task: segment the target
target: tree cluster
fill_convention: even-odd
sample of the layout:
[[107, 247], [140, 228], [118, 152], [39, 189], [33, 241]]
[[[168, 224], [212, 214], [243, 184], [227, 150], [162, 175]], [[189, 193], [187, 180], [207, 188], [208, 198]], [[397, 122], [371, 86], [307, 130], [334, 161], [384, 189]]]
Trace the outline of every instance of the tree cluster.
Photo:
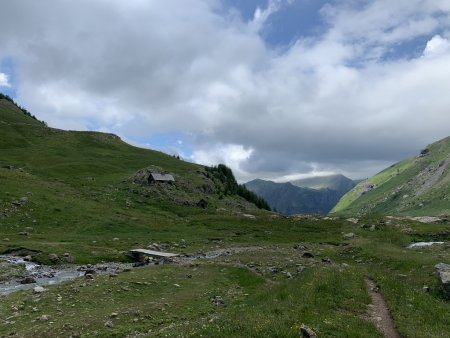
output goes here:
[[8, 101], [14, 105], [21, 111], [26, 115], [43, 124], [46, 125], [46, 123], [42, 121], [39, 120], [27, 110], [16, 103], [12, 98], [7, 95], [0, 93], [0, 100], [3, 99], [7, 101]]
[[244, 185], [238, 184], [231, 169], [222, 163], [217, 166], [211, 167], [206, 167], [206, 171], [222, 183], [223, 187], [223, 195], [232, 195], [236, 194], [242, 197], [248, 201], [256, 205], [259, 209], [271, 210], [267, 202], [262, 198], [258, 196], [253, 192], [247, 189]]

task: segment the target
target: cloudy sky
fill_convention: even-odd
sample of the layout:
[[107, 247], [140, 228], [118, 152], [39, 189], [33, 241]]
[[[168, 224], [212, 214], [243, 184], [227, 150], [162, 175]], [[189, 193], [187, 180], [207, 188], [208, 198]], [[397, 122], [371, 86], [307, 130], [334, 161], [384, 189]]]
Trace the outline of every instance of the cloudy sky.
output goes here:
[[343, 173], [355, 179], [370, 176], [389, 165], [418, 153], [427, 144], [450, 135], [450, 2], [446, 0], [351, 0], [345, 1], [299, 0], [15, 0], [2, 2], [0, 13], [0, 92], [6, 93], [52, 127], [77, 130], [95, 130], [116, 133], [129, 143], [177, 154], [190, 161], [206, 164], [226, 163], [233, 168], [239, 180], [243, 182], [256, 177], [279, 180], [328, 173]]

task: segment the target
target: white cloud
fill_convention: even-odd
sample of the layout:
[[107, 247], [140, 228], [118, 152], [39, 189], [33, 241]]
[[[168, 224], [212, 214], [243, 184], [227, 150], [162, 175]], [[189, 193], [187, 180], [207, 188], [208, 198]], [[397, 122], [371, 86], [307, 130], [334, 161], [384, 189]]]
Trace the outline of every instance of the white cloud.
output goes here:
[[240, 165], [243, 161], [248, 160], [254, 150], [250, 148], [248, 150], [241, 145], [229, 144], [224, 145], [222, 144], [217, 144], [212, 146], [201, 149], [195, 150], [191, 158], [194, 162], [201, 163], [205, 165], [215, 165], [219, 163], [222, 163], [234, 169], [234, 174], [242, 179], [247, 176], [247, 173], [241, 169]]
[[[114, 1], [96, 0], [62, 1], [42, 0], [38, 3], [22, 0], [16, 0], [2, 5], [0, 20], [2, 56], [12, 58], [16, 67], [18, 101], [52, 126], [71, 129], [94, 129], [114, 132], [126, 139], [144, 140], [154, 134], [186, 132], [192, 134], [193, 159], [204, 164], [223, 162], [234, 168], [239, 179], [255, 177], [277, 178], [311, 173], [344, 172], [354, 177], [370, 175], [388, 164], [412, 155], [427, 143], [448, 135], [450, 96], [449, 40], [446, 34], [450, 29], [448, 2], [432, 0], [366, 1], [364, 6], [355, 6], [353, 1], [326, 6], [322, 11], [327, 24], [322, 35], [303, 36], [283, 52], [269, 50], [259, 33], [267, 24], [268, 18], [289, 1], [270, 1], [267, 7], [257, 10], [252, 21], [244, 22], [218, 0]], [[410, 57], [392, 58], [392, 51], [418, 39], [429, 41], [418, 46], [419, 53]]]
[[0, 87], [11, 87], [10, 82], [9, 84], [9, 79], [7, 75], [8, 74], [3, 73], [0, 72]]
[[428, 56], [428, 57], [432, 56], [443, 55], [449, 55], [450, 53], [450, 41], [447, 39], [443, 38], [439, 35], [437, 35], [427, 42], [426, 47], [424, 51], [424, 56]]

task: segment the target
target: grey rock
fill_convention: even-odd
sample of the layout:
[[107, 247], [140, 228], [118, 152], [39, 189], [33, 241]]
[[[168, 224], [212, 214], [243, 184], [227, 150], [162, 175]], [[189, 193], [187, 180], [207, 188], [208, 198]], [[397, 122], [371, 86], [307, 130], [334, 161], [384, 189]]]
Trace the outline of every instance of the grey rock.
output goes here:
[[104, 324], [105, 327], [109, 327], [110, 328], [114, 327], [114, 325], [112, 321], [111, 320], [107, 320]]
[[300, 329], [301, 337], [308, 338], [317, 338], [317, 334], [310, 328], [304, 325], [302, 325], [302, 327]]
[[35, 278], [31, 277], [32, 276], [28, 276], [26, 277], [19, 282], [22, 284], [27, 284], [36, 283], [36, 282]]
[[50, 261], [50, 262], [55, 263], [59, 261], [59, 259], [58, 255], [57, 255], [53, 253], [54, 254], [50, 254], [49, 253], [48, 258]]
[[354, 233], [347, 233], [343, 235], [344, 238], [349, 239], [356, 237]]
[[69, 256], [64, 256], [63, 260], [65, 261], [63, 262], [70, 263], [74, 263], [75, 259], [74, 256], [68, 255]]
[[440, 263], [435, 266], [435, 269], [436, 267], [438, 273], [438, 277], [441, 283], [446, 299], [450, 300], [450, 264]]
[[303, 258], [314, 258], [314, 256], [311, 252], [305, 251], [302, 255]]
[[223, 306], [225, 304], [223, 298], [220, 296], [216, 296], [212, 299], [212, 303], [216, 306]]
[[39, 321], [41, 321], [45, 322], [50, 320], [50, 316], [44, 314], [44, 316], [43, 314], [40, 318], [39, 316]]
[[33, 292], [36, 294], [41, 293], [46, 291], [44, 287], [40, 286], [37, 286], [33, 288]]

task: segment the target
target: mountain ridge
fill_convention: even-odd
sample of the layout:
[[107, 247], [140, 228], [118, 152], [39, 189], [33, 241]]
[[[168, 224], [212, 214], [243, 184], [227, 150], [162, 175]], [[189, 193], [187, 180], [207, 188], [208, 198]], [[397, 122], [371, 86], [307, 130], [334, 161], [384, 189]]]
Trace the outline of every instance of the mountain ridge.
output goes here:
[[384, 215], [389, 214], [412, 216], [437, 216], [450, 214], [449, 200], [450, 182], [450, 136], [426, 146], [417, 156], [398, 162], [374, 176], [360, 183], [343, 197], [330, 213], [346, 215], [355, 214], [359, 215], [376, 214]]
[[[263, 198], [267, 201], [272, 209], [286, 215], [301, 214], [327, 214], [336, 204], [339, 200], [350, 188], [346, 188], [345, 184], [349, 181], [354, 184], [351, 180], [342, 175], [334, 175], [319, 178], [296, 180], [295, 183], [291, 182], [279, 183], [258, 179], [245, 183], [247, 188]], [[339, 187], [340, 190], [333, 190], [327, 186], [332, 186]], [[311, 188], [311, 186], [320, 187], [320, 189]], [[346, 182], [340, 185], [339, 181]], [[303, 187], [296, 185], [301, 183]]]

